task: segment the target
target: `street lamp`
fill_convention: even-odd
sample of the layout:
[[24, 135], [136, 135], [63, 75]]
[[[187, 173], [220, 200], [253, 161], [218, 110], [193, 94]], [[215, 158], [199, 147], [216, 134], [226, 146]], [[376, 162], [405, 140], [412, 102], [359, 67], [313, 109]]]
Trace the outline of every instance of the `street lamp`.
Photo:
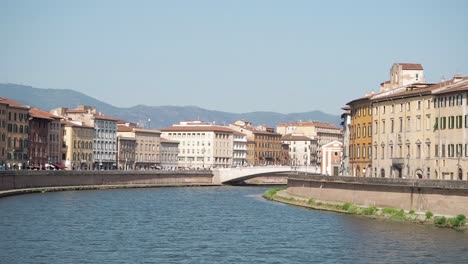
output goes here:
[[410, 168], [409, 163], [410, 155], [408, 152], [406, 159], [407, 157], [407, 175], [409, 179], [410, 177]]
[[202, 148], [202, 152], [203, 158], [202, 156], [203, 162], [202, 168], [204, 169], [205, 158], [205, 154], [206, 150], [205, 148]]
[[304, 157], [304, 161], [306, 168], [305, 175], [307, 175], [308, 163], [308, 156], [306, 152], [303, 157]]

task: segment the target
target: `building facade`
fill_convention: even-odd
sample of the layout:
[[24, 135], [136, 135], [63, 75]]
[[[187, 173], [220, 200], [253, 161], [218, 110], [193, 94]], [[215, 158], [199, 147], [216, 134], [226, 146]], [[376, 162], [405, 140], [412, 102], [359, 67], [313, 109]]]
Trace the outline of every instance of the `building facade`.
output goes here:
[[165, 170], [174, 170], [178, 168], [178, 160], [179, 146], [179, 142], [162, 138], [161, 139], [161, 168]]
[[235, 131], [233, 134], [233, 165], [236, 166], [245, 166], [248, 164], [247, 157], [248, 145], [247, 141], [247, 137], [245, 134]]
[[117, 155], [118, 169], [121, 170], [132, 170], [134, 169], [135, 161], [136, 139], [132, 137], [125, 137], [121, 135], [118, 135], [117, 138]]
[[284, 135], [281, 139], [283, 143], [288, 145], [288, 152], [289, 160], [291, 161], [289, 165], [294, 167], [297, 166], [317, 166], [317, 156], [316, 158], [317, 150], [316, 152], [317, 146], [317, 140], [304, 136], [301, 134], [290, 134], [288, 135]]
[[233, 131], [227, 127], [211, 125], [200, 121], [193, 121], [191, 122], [182, 122], [178, 125], [174, 125], [170, 127], [162, 129], [162, 137], [179, 142], [178, 166], [186, 168], [204, 168], [231, 167], [233, 164]]
[[326, 144], [321, 147], [322, 161], [321, 166], [321, 173], [325, 175], [335, 176], [339, 176], [340, 169], [341, 165], [341, 159], [343, 146], [342, 142], [338, 141], [333, 141]]
[[282, 135], [274, 132], [274, 129], [266, 126], [253, 126], [249, 121], [239, 120], [229, 125], [231, 129], [246, 135], [248, 141], [254, 142], [253, 150], [249, 149], [249, 143], [248, 146], [248, 151], [253, 152], [253, 157], [248, 163], [255, 166], [276, 165], [289, 165], [289, 160], [284, 160], [287, 158], [287, 154], [285, 155], [281, 141]]
[[6, 126], [7, 130], [5, 135], [6, 145], [5, 151], [6, 155], [6, 169], [24, 169], [28, 166], [29, 160], [29, 111], [30, 107], [7, 98], [0, 97], [0, 103], [6, 106], [5, 112], [6, 120]]
[[123, 125], [119, 124], [118, 127], [118, 135], [123, 137], [135, 139], [135, 163], [133, 166], [134, 169], [141, 170], [145, 170], [156, 169], [160, 168], [161, 158], [160, 159], [161, 136], [161, 132], [158, 130], [154, 130], [135, 127], [131, 126], [128, 124]]
[[95, 132], [94, 127], [85, 125], [80, 121], [74, 121], [64, 120], [63, 123], [63, 144], [66, 150], [65, 154], [65, 158], [63, 162], [67, 170], [88, 170], [95, 169], [93, 155], [94, 157], [94, 134]]
[[350, 107], [351, 119], [350, 131], [348, 148], [350, 176], [358, 176], [369, 177], [372, 172], [372, 117], [372, 109], [369, 96], [367, 96], [347, 103]]

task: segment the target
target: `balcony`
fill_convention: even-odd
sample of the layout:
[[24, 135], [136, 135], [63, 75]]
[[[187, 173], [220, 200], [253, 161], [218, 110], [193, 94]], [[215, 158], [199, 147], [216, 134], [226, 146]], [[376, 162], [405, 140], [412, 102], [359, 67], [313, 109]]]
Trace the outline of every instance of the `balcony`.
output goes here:
[[402, 166], [404, 164], [404, 160], [406, 159], [402, 158], [392, 158], [392, 165], [397, 166]]

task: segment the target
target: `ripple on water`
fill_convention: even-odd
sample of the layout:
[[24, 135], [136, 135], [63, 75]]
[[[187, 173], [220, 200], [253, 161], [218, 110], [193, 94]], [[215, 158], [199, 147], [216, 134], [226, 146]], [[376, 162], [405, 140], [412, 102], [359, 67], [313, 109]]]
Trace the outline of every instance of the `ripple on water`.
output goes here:
[[389, 222], [358, 217], [310, 210], [267, 201], [259, 196], [268, 188], [260, 187], [194, 187], [190, 188], [163, 188], [65, 192], [26, 195], [0, 199], [0, 255], [1, 263], [307, 263], [311, 262], [322, 263], [465, 263], [468, 241], [468, 234], [426, 226]]

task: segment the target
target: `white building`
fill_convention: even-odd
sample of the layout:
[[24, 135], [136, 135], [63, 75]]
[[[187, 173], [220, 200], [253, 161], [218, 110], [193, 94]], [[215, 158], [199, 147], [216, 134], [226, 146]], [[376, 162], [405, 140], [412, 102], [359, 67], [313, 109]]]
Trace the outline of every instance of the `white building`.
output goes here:
[[247, 135], [244, 134], [236, 131], [234, 131], [233, 134], [233, 165], [236, 166], [242, 166], [247, 165]]
[[326, 175], [335, 176], [339, 176], [339, 174], [341, 163], [342, 150], [343, 146], [342, 142], [338, 141], [333, 141], [326, 144], [321, 147], [322, 161], [321, 166], [321, 170], [322, 174]]
[[283, 144], [284, 143], [289, 145], [289, 159], [291, 162], [290, 166], [313, 166], [317, 165], [317, 150], [316, 152], [317, 146], [317, 140], [307, 137], [302, 134], [289, 134], [283, 136], [281, 140]]
[[177, 125], [162, 129], [162, 137], [179, 142], [179, 148], [178, 163], [179, 167], [194, 168], [231, 167], [233, 162], [233, 131], [227, 127], [211, 125], [200, 121], [193, 121], [189, 122], [182, 122]]

